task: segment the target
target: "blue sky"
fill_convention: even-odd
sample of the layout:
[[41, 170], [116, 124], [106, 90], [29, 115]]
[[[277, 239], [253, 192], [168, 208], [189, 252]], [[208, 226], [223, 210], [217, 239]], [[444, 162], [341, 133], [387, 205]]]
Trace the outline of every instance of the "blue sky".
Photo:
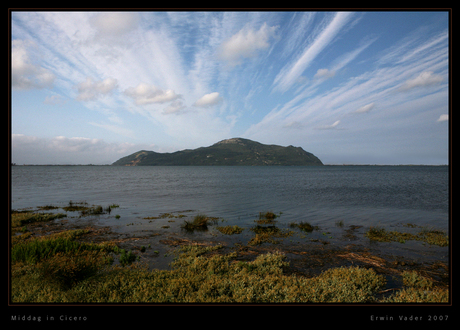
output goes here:
[[12, 98], [12, 161], [21, 164], [108, 164], [124, 156], [142, 149], [167, 152], [210, 145], [226, 138], [242, 137], [268, 144], [300, 146], [329, 164], [448, 164], [448, 115], [449, 33], [447, 12], [343, 12], [12, 12], [11, 28]]

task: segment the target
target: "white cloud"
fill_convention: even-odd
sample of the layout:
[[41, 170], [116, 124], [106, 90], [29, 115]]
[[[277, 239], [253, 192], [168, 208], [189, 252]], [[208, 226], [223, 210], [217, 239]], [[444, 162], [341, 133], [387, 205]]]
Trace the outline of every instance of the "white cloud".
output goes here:
[[285, 128], [300, 129], [304, 128], [304, 126], [301, 122], [295, 121], [291, 121], [282, 126]]
[[99, 96], [104, 95], [109, 93], [117, 87], [117, 80], [112, 78], [108, 78], [104, 80], [95, 82], [89, 77], [87, 77], [86, 81], [82, 82], [77, 85], [78, 93], [77, 100], [82, 101], [88, 101], [97, 99]]
[[288, 90], [302, 74], [305, 70], [322, 50], [331, 43], [344, 26], [350, 19], [353, 13], [345, 12], [338, 12], [326, 27], [318, 35], [313, 42], [309, 45], [295, 62], [287, 64], [279, 73], [275, 78], [273, 84], [275, 85], [275, 89], [283, 92]]
[[449, 115], [447, 114], [443, 114], [437, 119], [437, 123], [438, 122], [448, 121], [449, 119]]
[[[448, 63], [448, 28], [421, 22], [402, 31], [392, 39], [385, 38], [384, 14], [316, 12], [290, 13], [260, 12], [164, 12], [121, 13], [71, 12], [15, 12], [13, 16], [13, 42], [32, 39], [33, 45], [23, 46], [25, 56], [19, 52], [13, 67], [13, 89], [46, 87], [46, 72], [54, 76], [53, 91], [37, 91], [29, 94], [44, 111], [57, 111], [42, 104], [59, 104], [60, 99], [51, 95], [62, 95], [62, 101], [74, 98], [97, 101], [82, 104], [69, 102], [65, 106], [70, 110], [55, 120], [70, 119], [71, 110], [83, 107], [99, 112], [90, 111], [75, 124], [96, 122], [86, 127], [68, 127], [74, 136], [91, 136], [81, 132], [95, 132], [95, 125], [107, 131], [104, 136], [99, 132], [94, 137], [121, 139], [108, 131], [128, 136], [134, 131], [139, 139], [145, 138], [171, 150], [210, 144], [225, 134], [236, 134], [264, 142], [280, 143], [279, 139], [291, 144], [296, 140], [307, 141], [305, 147], [318, 136], [318, 151], [327, 134], [337, 139], [342, 126], [353, 136], [385, 126], [380, 132], [385, 132], [406, 118], [415, 127], [422, 117], [433, 125], [440, 115], [448, 112], [444, 106], [437, 106], [416, 118], [413, 100], [425, 92], [446, 91]], [[350, 27], [357, 21], [357, 16], [369, 18], [377, 16], [382, 18], [369, 25]], [[96, 85], [109, 77], [117, 81], [117, 87], [110, 91], [110, 84]], [[425, 89], [436, 77], [435, 73], [445, 78], [439, 85]], [[427, 79], [417, 78], [423, 72], [434, 73]], [[219, 111], [200, 111], [200, 107], [219, 108]], [[23, 97], [15, 106], [18, 112], [25, 102]], [[25, 120], [31, 126], [37, 119], [32, 116]], [[294, 95], [270, 92], [291, 90]], [[400, 93], [402, 85], [414, 92]], [[232, 67], [242, 63], [251, 65], [243, 67]], [[425, 25], [424, 31], [412, 30]], [[22, 112], [15, 114], [18, 123]], [[332, 130], [319, 132], [318, 127]], [[82, 83], [79, 93], [75, 87]], [[405, 38], [409, 30], [415, 32]], [[87, 76], [93, 79], [87, 85]]]
[[141, 82], [137, 87], [131, 87], [125, 90], [124, 94], [134, 99], [137, 105], [142, 105], [154, 103], [163, 103], [175, 100], [182, 97], [181, 95], [177, 94], [171, 89], [163, 90], [153, 85], [146, 84]]
[[314, 79], [325, 78], [330, 78], [334, 76], [335, 75], [335, 71], [331, 71], [326, 68], [324, 69], [318, 69], [316, 74], [314, 75]]
[[29, 53], [29, 48], [34, 47], [33, 43], [20, 40], [13, 40], [12, 47], [12, 86], [19, 89], [28, 89], [37, 88], [39, 89], [51, 86], [55, 79], [55, 75], [50, 71], [36, 64], [32, 63], [31, 57]]
[[12, 154], [13, 162], [20, 164], [86, 164], [90, 163], [97, 164], [109, 164], [126, 155], [145, 148], [145, 145], [137, 145], [130, 143], [108, 143], [101, 139], [95, 139], [83, 137], [72, 137], [58, 136], [51, 138], [42, 138], [20, 134], [12, 134]]
[[265, 22], [258, 31], [248, 28], [244, 28], [222, 43], [219, 49], [219, 58], [226, 61], [232, 66], [241, 64], [243, 58], [247, 58], [255, 56], [259, 50], [267, 49], [270, 46], [269, 41], [270, 37], [274, 36], [277, 26], [269, 27]]
[[[112, 132], [129, 138], [133, 138], [135, 137], [134, 132], [130, 129], [124, 128], [117, 125], [107, 124], [101, 124], [93, 122], [89, 122], [91, 125], [105, 129]], [[113, 119], [112, 117], [112, 121], [114, 121]], [[116, 118], [115, 121], [117, 120]]]
[[[414, 102], [414, 95], [410, 93], [394, 93], [407, 82], [409, 78], [417, 77], [418, 79], [409, 80], [410, 86], [434, 84], [438, 82], [440, 76], [430, 73], [442, 70], [448, 62], [448, 55], [447, 48], [442, 49], [426, 47], [423, 52], [424, 56], [417, 57], [419, 61], [413, 61], [408, 63], [392, 65], [385, 64], [365, 72], [357, 76], [353, 76], [341, 83], [336, 87], [319, 93], [314, 83], [300, 92], [290, 101], [268, 113], [259, 123], [251, 125], [244, 135], [259, 140], [271, 135], [274, 127], [279, 127], [279, 123], [294, 122], [300, 122], [307, 128], [315, 128], [321, 122], [332, 116], [345, 116], [355, 109], [374, 103], [378, 100], [380, 110], [391, 109], [396, 105], [405, 103], [410, 104]], [[337, 62], [337, 66], [331, 65], [333, 69], [352, 58], [375, 39], [370, 39], [360, 47], [344, 56]], [[386, 111], [379, 114], [391, 118], [398, 117], [399, 113], [390, 114]], [[399, 56], [404, 56], [411, 48], [404, 47], [404, 51], [398, 51]], [[398, 56], [392, 55], [392, 63], [400, 63]], [[375, 58], [381, 58], [387, 51], [375, 54]], [[420, 72], [429, 72], [430, 74], [420, 76]], [[309, 132], [306, 128], [303, 132]], [[318, 79], [316, 83], [322, 81]]]
[[67, 100], [63, 99], [63, 97], [59, 95], [53, 95], [51, 96], [47, 96], [43, 102], [45, 104], [53, 105], [57, 105], [62, 106], [67, 103]]
[[332, 129], [336, 128], [339, 124], [340, 122], [340, 120], [338, 120], [333, 123], [333, 124], [321, 126], [317, 127], [317, 129], [325, 130]]
[[358, 114], [367, 113], [372, 109], [373, 109], [375, 105], [374, 101], [373, 103], [370, 103], [359, 108], [353, 112], [352, 113]]
[[117, 37], [122, 35], [132, 30], [137, 27], [139, 19], [138, 13], [122, 12], [107, 12], [98, 14], [90, 19], [90, 25], [96, 29], [98, 33], [105, 37]]
[[408, 80], [398, 89], [401, 91], [407, 91], [417, 87], [425, 87], [434, 85], [439, 83], [443, 81], [443, 77], [441, 75], [435, 74], [431, 71], [427, 71], [420, 73], [416, 78]]
[[202, 107], [209, 107], [217, 104], [222, 101], [222, 97], [220, 97], [218, 92], [214, 92], [205, 95], [199, 99], [194, 103], [195, 106]]
[[181, 100], [175, 100], [168, 106], [164, 109], [162, 113], [166, 115], [169, 114], [180, 114], [185, 112], [183, 111], [186, 107]]

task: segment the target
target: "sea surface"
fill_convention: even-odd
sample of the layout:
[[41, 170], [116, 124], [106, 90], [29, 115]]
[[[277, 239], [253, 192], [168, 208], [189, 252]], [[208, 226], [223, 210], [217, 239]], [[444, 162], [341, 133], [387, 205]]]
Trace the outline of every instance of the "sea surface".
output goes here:
[[[126, 230], [128, 224], [148, 224], [143, 218], [157, 216], [163, 213], [183, 214], [190, 216], [200, 213], [219, 218], [231, 225], [238, 225], [246, 228], [253, 226], [259, 212], [271, 211], [281, 215], [277, 222], [286, 226], [290, 223], [305, 221], [322, 228], [332, 228], [339, 223], [369, 227], [378, 225], [385, 227], [408, 223], [447, 230], [449, 222], [449, 172], [447, 166], [348, 166], [250, 167], [214, 167], [184, 166], [172, 167], [60, 166], [13, 166], [11, 176], [11, 209], [35, 208], [46, 205], [66, 206], [71, 201], [106, 206], [117, 203], [120, 207], [108, 215], [98, 217], [97, 221], [104, 225], [111, 225]], [[115, 213], [121, 216], [115, 219]]]

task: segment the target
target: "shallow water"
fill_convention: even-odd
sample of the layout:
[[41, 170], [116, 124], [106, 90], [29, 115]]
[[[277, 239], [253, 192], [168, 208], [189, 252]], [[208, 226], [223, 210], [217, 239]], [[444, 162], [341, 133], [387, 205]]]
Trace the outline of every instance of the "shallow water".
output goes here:
[[261, 211], [271, 210], [276, 213], [282, 212], [281, 223], [296, 221], [307, 221], [314, 225], [331, 227], [338, 221], [366, 226], [377, 225], [388, 226], [400, 223], [414, 223], [421, 226], [432, 226], [446, 231], [448, 224], [448, 166], [333, 166], [311, 167], [125, 167], [103, 166], [13, 166], [12, 171], [12, 208], [17, 209], [47, 205], [65, 205], [72, 201], [86, 201], [91, 204], [109, 205], [115, 203], [121, 205], [117, 212], [121, 217], [118, 221], [112, 217], [104, 220], [108, 224], [118, 224], [135, 220], [140, 217], [156, 216], [162, 213], [187, 210], [223, 218], [234, 224], [246, 227], [253, 224], [253, 219]]
[[[385, 243], [369, 241], [364, 235], [370, 226], [378, 225], [393, 230], [417, 233], [421, 227], [432, 227], [447, 231], [449, 222], [448, 166], [328, 166], [318, 167], [123, 167], [101, 166], [13, 166], [12, 171], [11, 201], [13, 209], [29, 208], [35, 211], [38, 206], [51, 205], [62, 207], [73, 201], [105, 206], [118, 203], [119, 208], [114, 208], [110, 214], [80, 217], [78, 212], [67, 212], [69, 225], [84, 227], [88, 225], [110, 226], [113, 234], [119, 238], [133, 238], [123, 243], [129, 248], [152, 245], [143, 256], [153, 268], [167, 268], [173, 257], [168, 255], [169, 247], [160, 240], [185, 239], [191, 241], [210, 241], [231, 246], [246, 245], [254, 236], [253, 228], [260, 212], [270, 210], [279, 215], [274, 225], [285, 231], [291, 230], [293, 235], [283, 238], [276, 238], [288, 251], [297, 247], [302, 250], [327, 246], [333, 249], [354, 247], [393, 256], [408, 257], [421, 262], [448, 261], [448, 248], [428, 245], [418, 241], [408, 241], [403, 244], [396, 242]], [[246, 229], [239, 235], [222, 235], [216, 229], [216, 225], [210, 226], [208, 231], [190, 233], [180, 229], [183, 223], [200, 213], [219, 218], [218, 226], [237, 225]], [[318, 227], [308, 234], [292, 227], [288, 224], [302, 221]], [[172, 217], [153, 219], [143, 219], [147, 217], [157, 217], [163, 213], [171, 213]], [[407, 228], [406, 223], [415, 224], [416, 228]], [[62, 208], [56, 209], [48, 212], [63, 212]], [[279, 244], [273, 244], [273, 248], [282, 248]]]

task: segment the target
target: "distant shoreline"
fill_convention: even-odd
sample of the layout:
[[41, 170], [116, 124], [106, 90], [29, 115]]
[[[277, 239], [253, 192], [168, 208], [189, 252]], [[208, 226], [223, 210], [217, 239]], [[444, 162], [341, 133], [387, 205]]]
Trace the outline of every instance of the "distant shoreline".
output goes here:
[[[254, 167], [256, 166], [261, 167], [306, 167], [306, 166], [313, 167], [317, 167], [310, 165], [250, 165], [147, 165], [145, 166], [136, 166], [139, 167], [156, 167], [160, 166], [177, 167], [243, 167], [247, 166]], [[377, 166], [410, 167], [434, 167], [449, 166], [449, 164], [440, 164], [436, 165], [422, 164], [324, 164], [323, 166]], [[111, 164], [11, 164], [11, 166], [114, 166]], [[134, 167], [132, 166], [120, 166], [123, 167]]]

